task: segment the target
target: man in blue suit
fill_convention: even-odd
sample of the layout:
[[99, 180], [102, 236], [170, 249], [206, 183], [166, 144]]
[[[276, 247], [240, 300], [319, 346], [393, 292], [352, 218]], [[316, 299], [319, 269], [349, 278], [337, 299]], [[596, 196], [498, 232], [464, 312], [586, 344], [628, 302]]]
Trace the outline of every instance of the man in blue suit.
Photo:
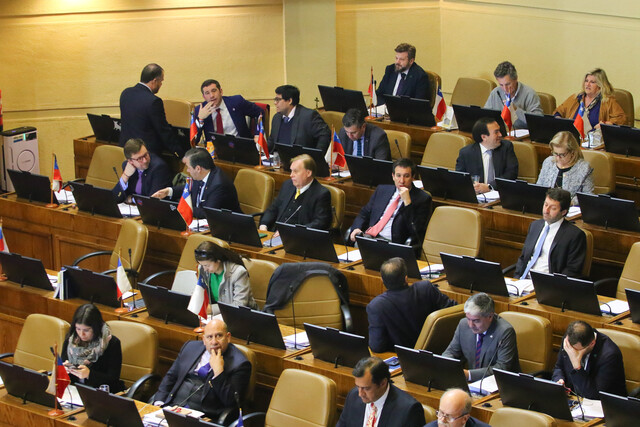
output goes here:
[[378, 105], [385, 104], [385, 95], [407, 96], [411, 98], [424, 99], [429, 99], [429, 81], [428, 76], [424, 70], [415, 62], [416, 48], [408, 43], [401, 43], [395, 49], [395, 62], [386, 67], [384, 75], [376, 91], [378, 101]]
[[199, 141], [204, 131], [205, 140], [211, 141], [211, 133], [226, 134], [248, 138], [252, 138], [253, 134], [247, 125], [246, 116], [256, 119], [263, 113], [263, 110], [255, 104], [245, 99], [240, 95], [224, 96], [220, 84], [217, 80], [209, 79], [203, 82], [201, 86], [201, 90], [204, 100], [201, 104], [195, 107], [194, 115], [198, 132], [195, 140]]

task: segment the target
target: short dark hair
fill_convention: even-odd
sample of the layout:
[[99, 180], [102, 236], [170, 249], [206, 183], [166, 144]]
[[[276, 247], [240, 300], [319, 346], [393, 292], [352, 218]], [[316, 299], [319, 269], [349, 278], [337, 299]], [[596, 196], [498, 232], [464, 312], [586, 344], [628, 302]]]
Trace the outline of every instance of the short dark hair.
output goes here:
[[304, 168], [312, 172], [312, 177], [315, 177], [316, 173], [316, 164], [314, 160], [310, 155], [306, 154], [301, 154], [291, 159], [291, 163], [298, 160], [302, 161]]
[[357, 108], [351, 108], [343, 115], [342, 122], [344, 127], [350, 127], [355, 125], [361, 127], [365, 122], [365, 112]]
[[509, 75], [511, 79], [517, 80], [518, 77], [516, 69], [514, 65], [508, 61], [504, 61], [499, 64], [494, 71], [494, 78], [501, 78]]
[[594, 330], [591, 325], [586, 322], [579, 320], [570, 323], [567, 329], [567, 335], [569, 342], [572, 346], [579, 342], [583, 347], [587, 347], [593, 341], [594, 337]]
[[493, 123], [497, 123], [494, 118], [487, 117], [483, 117], [476, 121], [472, 129], [472, 134], [474, 141], [478, 143], [482, 142], [482, 135], [486, 135], [489, 136], [489, 133], [487, 125]]
[[64, 341], [68, 341], [71, 336], [74, 340], [78, 338], [76, 330], [76, 325], [79, 324], [89, 326], [93, 332], [93, 341], [102, 338], [102, 329], [104, 321], [98, 308], [92, 304], [84, 304], [77, 308], [72, 319], [69, 330]]
[[571, 196], [570, 192], [561, 188], [557, 187], [548, 189], [546, 193], [546, 197], [548, 197], [553, 200], [560, 202], [561, 210], [569, 210], [571, 203]]
[[217, 80], [211, 79], [206, 79], [201, 85], [201, 92], [203, 92], [204, 88], [209, 86], [213, 84], [215, 84], [219, 90], [221, 89], [221, 85], [220, 84]]
[[140, 82], [147, 83], [161, 76], [164, 71], [162, 67], [154, 63], [150, 63], [143, 68], [141, 75]]
[[407, 285], [406, 281], [407, 273], [407, 267], [404, 259], [399, 257], [395, 257], [387, 260], [381, 265], [380, 270], [381, 277], [384, 284], [387, 289], [400, 289]]
[[131, 159], [132, 156], [140, 151], [143, 146], [147, 147], [146, 146], [143, 140], [139, 138], [131, 138], [124, 144], [123, 151], [126, 159]]
[[371, 373], [373, 384], [380, 385], [384, 379], [390, 380], [390, 374], [388, 365], [380, 358], [376, 357], [365, 357], [357, 363], [352, 372], [353, 376], [357, 378], [362, 378], [368, 370]]
[[202, 261], [223, 261], [221, 262], [229, 261], [244, 267], [244, 265], [241, 256], [230, 250], [221, 247], [210, 241], [202, 241], [194, 251], [195, 259], [197, 262]]
[[410, 168], [411, 170], [412, 176], [415, 176], [417, 171], [416, 166], [412, 160], [408, 158], [399, 158], [394, 161], [392, 165], [392, 173], [396, 174], [395, 173], [396, 168], [399, 167], [406, 168]]
[[406, 52], [408, 53], [408, 59], [415, 59], [416, 54], [416, 50], [415, 46], [412, 45], [407, 43], [400, 43], [395, 49], [396, 54], [397, 53], [401, 53]]
[[299, 104], [300, 96], [300, 92], [298, 88], [292, 85], [283, 85], [275, 88], [275, 93], [281, 96], [284, 100], [289, 101], [287, 100], [292, 100], [292, 105], [295, 106]]
[[186, 158], [192, 168], [199, 166], [207, 170], [212, 170], [216, 167], [210, 153], [206, 149], [202, 147], [195, 147], [190, 149], [185, 153], [184, 158]]

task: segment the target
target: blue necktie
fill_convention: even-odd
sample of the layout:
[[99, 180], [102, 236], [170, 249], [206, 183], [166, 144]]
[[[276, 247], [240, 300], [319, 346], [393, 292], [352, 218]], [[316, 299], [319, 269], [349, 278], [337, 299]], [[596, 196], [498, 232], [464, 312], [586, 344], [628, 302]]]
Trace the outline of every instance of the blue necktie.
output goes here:
[[207, 376], [211, 368], [210, 364], [207, 363], [197, 370], [197, 375], [204, 380]]
[[284, 123], [288, 123], [290, 119], [288, 116], [285, 116], [283, 117]]
[[362, 157], [363, 155], [363, 138], [361, 138], [356, 141], [357, 153], [355, 154], [359, 157]]
[[526, 279], [529, 272], [532, 267], [538, 259], [550, 228], [551, 227], [547, 224], [543, 230], [542, 234], [538, 241], [533, 254], [523, 274], [520, 278], [522, 279]]

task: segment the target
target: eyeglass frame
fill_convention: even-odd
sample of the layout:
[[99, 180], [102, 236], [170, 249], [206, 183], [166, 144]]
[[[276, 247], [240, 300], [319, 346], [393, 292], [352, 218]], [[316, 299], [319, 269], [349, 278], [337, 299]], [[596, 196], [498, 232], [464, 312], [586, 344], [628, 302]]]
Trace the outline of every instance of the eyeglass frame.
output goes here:
[[451, 423], [467, 415], [469, 415], [469, 413], [464, 413], [456, 417], [453, 417], [452, 415], [441, 412], [443, 411], [438, 410], [437, 409], [436, 414], [437, 419], [441, 419], [447, 423]]

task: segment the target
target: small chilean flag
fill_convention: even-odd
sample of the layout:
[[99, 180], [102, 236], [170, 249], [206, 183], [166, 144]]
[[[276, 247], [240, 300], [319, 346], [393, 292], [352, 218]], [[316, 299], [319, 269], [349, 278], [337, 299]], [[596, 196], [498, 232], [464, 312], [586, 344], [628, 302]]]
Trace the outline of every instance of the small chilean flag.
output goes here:
[[373, 67], [371, 66], [370, 80], [369, 82], [368, 93], [370, 97], [371, 101], [371, 104], [375, 106], [377, 105], [377, 95], [375, 91], [375, 84], [373, 72]]
[[62, 179], [60, 170], [58, 166], [57, 159], [57, 158], [54, 153], [54, 160], [53, 177], [51, 187], [54, 192], [59, 192], [62, 187]]
[[190, 126], [190, 141], [191, 147], [195, 147], [195, 139], [197, 135], [198, 131], [198, 129], [196, 125], [194, 115], [191, 115]]
[[124, 269], [119, 256], [118, 263], [116, 272], [117, 294], [117, 298], [120, 299], [122, 298], [123, 294], [132, 290], [132, 286], [131, 285], [125, 269]]
[[447, 107], [442, 94], [440, 85], [438, 85], [437, 94], [436, 92], [436, 97], [432, 113], [434, 115], [436, 122], [441, 122], [446, 112]]
[[205, 283], [204, 282], [200, 274], [187, 308], [191, 312], [205, 319], [207, 318], [207, 308], [209, 305], [209, 298]]
[[507, 131], [510, 132], [513, 127], [513, 119], [515, 112], [512, 108], [512, 102], [510, 94], [506, 94], [506, 98], [503, 109], [502, 108], [501, 116], [503, 119], [507, 128]]
[[265, 138], [265, 133], [263, 124], [262, 119], [262, 115], [260, 115], [258, 122], [258, 143], [262, 149], [262, 150], [265, 154], [267, 159], [269, 159], [269, 154], [267, 142]]
[[325, 157], [326, 161], [330, 164], [334, 164], [342, 167], [346, 166], [346, 161], [344, 149], [337, 134], [333, 128], [332, 142], [328, 148]]
[[2, 229], [2, 224], [0, 220], [0, 252], [10, 253], [9, 252], [9, 250], [7, 242]]
[[62, 398], [67, 387], [70, 383], [70, 378], [63, 364], [61, 357], [57, 353], [57, 352], [51, 349], [54, 355], [54, 361], [52, 371], [48, 388], [46, 390], [47, 393], [54, 395], [58, 398]]
[[192, 183], [192, 178], [187, 178], [182, 195], [179, 201], [177, 209], [181, 215], [187, 225], [190, 225], [193, 220], [193, 210], [192, 203], [190, 195]]
[[579, 109], [574, 120], [574, 125], [580, 134], [582, 139], [585, 139], [586, 135], [592, 128], [589, 120], [588, 115], [585, 119], [585, 109], [584, 102], [583, 99], [580, 103]]

